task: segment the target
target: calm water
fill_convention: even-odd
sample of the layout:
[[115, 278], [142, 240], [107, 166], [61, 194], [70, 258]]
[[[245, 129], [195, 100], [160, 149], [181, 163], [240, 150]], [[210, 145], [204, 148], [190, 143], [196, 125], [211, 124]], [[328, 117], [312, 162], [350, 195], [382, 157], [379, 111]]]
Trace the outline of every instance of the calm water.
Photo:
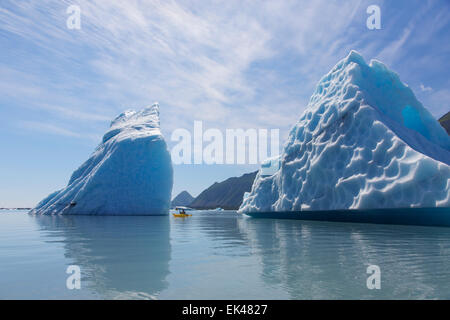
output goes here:
[[[233, 212], [194, 212], [191, 218], [155, 217], [34, 217], [22, 212], [0, 211], [0, 298], [37, 299], [122, 299], [126, 298], [163, 299], [365, 299], [381, 298], [450, 299], [450, 228], [375, 225], [256, 219], [242, 217]], [[66, 289], [67, 265], [80, 265], [82, 275], [81, 290]], [[366, 284], [367, 266], [377, 264], [381, 270], [381, 290], [368, 290]]]

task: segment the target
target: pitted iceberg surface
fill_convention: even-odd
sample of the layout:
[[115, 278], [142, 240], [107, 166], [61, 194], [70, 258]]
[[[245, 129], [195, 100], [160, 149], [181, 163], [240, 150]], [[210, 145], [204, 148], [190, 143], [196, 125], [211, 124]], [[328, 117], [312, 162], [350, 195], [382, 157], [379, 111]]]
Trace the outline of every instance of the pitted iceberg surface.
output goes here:
[[170, 203], [173, 180], [173, 173], [170, 155], [160, 129], [158, 103], [137, 112], [133, 111], [127, 111], [121, 114], [112, 122], [109, 130], [104, 134], [102, 142], [88, 160], [84, 163], [73, 173], [67, 186], [61, 190], [52, 194], [38, 204], [31, 212], [35, 214], [76, 214], [99, 215], [159, 215], [168, 214]]
[[291, 131], [280, 158], [279, 168], [271, 175], [266, 175], [267, 167], [260, 170], [249, 193], [243, 201], [239, 212], [291, 211], [415, 207], [450, 207], [450, 139], [446, 132], [416, 98], [411, 89], [401, 82], [397, 74], [391, 71], [382, 62], [372, 61], [368, 65], [357, 52], [353, 51], [326, 75], [321, 79], [304, 113]]

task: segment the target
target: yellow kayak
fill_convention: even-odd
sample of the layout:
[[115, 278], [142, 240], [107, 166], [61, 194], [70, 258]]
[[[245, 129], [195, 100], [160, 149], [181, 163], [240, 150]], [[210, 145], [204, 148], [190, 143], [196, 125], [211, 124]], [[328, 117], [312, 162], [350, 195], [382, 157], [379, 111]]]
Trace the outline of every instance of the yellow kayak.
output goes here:
[[173, 214], [174, 217], [187, 217], [192, 216], [192, 214]]

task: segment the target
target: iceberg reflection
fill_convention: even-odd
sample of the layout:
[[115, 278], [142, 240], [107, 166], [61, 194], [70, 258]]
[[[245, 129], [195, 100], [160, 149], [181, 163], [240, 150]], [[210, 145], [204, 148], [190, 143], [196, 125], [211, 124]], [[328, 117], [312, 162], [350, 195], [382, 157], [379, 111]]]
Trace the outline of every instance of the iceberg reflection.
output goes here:
[[170, 229], [169, 216], [135, 216], [131, 217], [125, 216], [34, 216], [36, 221], [45, 237], [45, 241], [62, 241], [66, 257], [72, 264], [80, 266], [82, 275], [82, 287], [87, 288], [100, 296], [100, 298], [111, 299], [156, 298], [159, 292], [168, 287], [166, 278], [169, 273], [169, 263], [171, 258]]
[[[434, 299], [450, 299], [450, 229], [444, 228], [337, 223], [267, 219], [238, 219], [241, 231], [247, 235], [253, 252], [261, 257], [261, 277], [263, 281], [272, 286], [279, 284], [287, 291], [292, 299]], [[367, 267], [372, 264], [381, 267], [381, 290], [369, 290], [366, 285], [367, 277]]]

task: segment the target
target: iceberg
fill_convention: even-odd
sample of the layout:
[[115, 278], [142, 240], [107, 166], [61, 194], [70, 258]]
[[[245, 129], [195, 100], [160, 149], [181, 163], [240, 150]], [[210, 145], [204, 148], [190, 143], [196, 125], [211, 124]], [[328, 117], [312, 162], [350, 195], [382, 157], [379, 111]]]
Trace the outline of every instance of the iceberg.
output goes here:
[[367, 64], [359, 53], [352, 51], [326, 75], [319, 82], [304, 113], [290, 132], [278, 162], [264, 163], [254, 182], [250, 193], [245, 196], [239, 213], [364, 209], [450, 207], [450, 138], [441, 126], [416, 98], [412, 90], [400, 80], [398, 75], [389, 69], [381, 62], [374, 60]]
[[73, 214], [96, 215], [166, 215], [169, 211], [173, 179], [173, 172], [170, 155], [165, 141], [160, 131], [159, 110], [159, 105], [156, 103], [138, 112], [131, 110], [125, 111], [113, 120], [109, 129], [104, 135], [102, 141], [88, 160], [81, 165], [72, 175], [66, 187], [50, 195], [39, 203], [30, 213], [35, 214]]

